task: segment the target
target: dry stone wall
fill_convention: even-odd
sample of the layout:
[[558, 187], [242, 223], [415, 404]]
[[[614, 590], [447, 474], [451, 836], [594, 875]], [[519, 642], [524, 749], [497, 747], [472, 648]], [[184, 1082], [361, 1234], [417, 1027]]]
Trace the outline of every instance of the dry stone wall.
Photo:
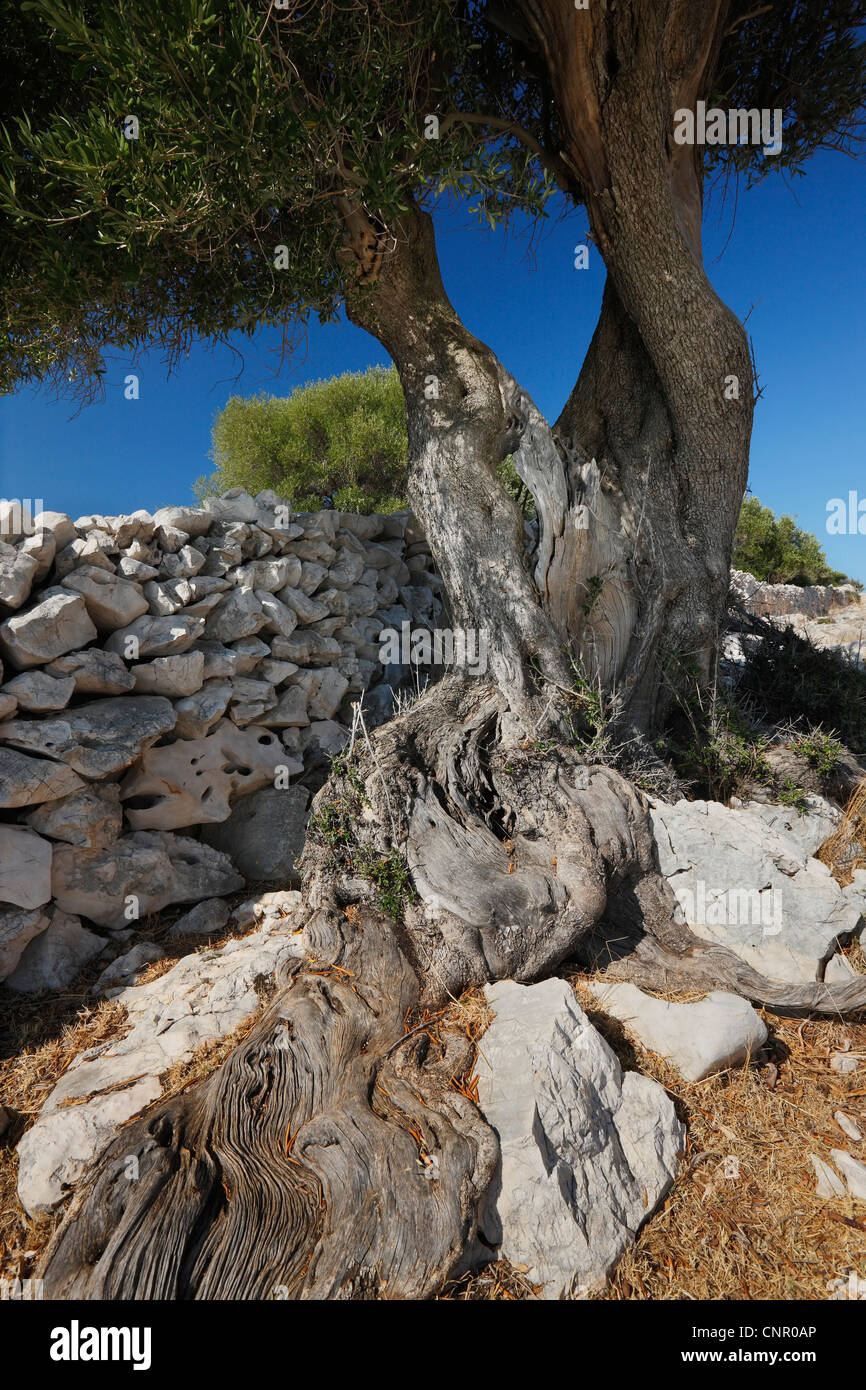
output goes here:
[[309, 796], [328, 754], [342, 746], [353, 703], [362, 693], [371, 725], [391, 713], [392, 691], [408, 673], [379, 659], [382, 629], [436, 625], [440, 587], [423, 534], [409, 514], [362, 516], [329, 510], [302, 515], [271, 491], [255, 497], [236, 489], [197, 508], [176, 506], [112, 517], [29, 513], [18, 504], [0, 503], [0, 975], [12, 988], [40, 988], [40, 959], [69, 978], [117, 932], [127, 933], [147, 914], [177, 903], [197, 903], [237, 891], [248, 881], [286, 881], [302, 838]]

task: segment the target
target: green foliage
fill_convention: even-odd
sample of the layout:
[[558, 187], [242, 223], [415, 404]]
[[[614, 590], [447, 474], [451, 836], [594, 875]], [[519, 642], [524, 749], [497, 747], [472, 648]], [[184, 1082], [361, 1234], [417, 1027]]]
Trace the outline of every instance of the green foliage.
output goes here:
[[517, 473], [513, 462], [513, 458], [510, 454], [501, 462], [497, 471], [497, 475], [506, 492], [516, 503], [526, 520], [534, 519], [536, 515], [536, 509], [533, 497], [529, 489]]
[[386, 855], [378, 855], [369, 847], [363, 846], [355, 849], [350, 866], [364, 879], [372, 884], [375, 889], [380, 909], [395, 919], [399, 919], [405, 902], [414, 901], [417, 897], [408, 867], [395, 845]]
[[403, 392], [395, 370], [376, 367], [360, 373], [352, 373], [300, 387], [286, 397], [261, 395], [251, 398], [232, 397], [214, 420], [212, 457], [217, 469], [210, 477], [199, 479], [193, 488], [200, 498], [240, 485], [253, 494], [267, 487], [290, 499], [296, 511], [316, 511], [328, 504], [345, 511], [389, 513], [406, 507], [407, 441]]
[[853, 583], [862, 590], [862, 585], [828, 566], [825, 554], [816, 537], [796, 526], [795, 519], [788, 515], [776, 518], [770, 508], [762, 506], [757, 496], [744, 499], [735, 536], [732, 563], [733, 567], [748, 572], [764, 582], [804, 585]]
[[398, 848], [394, 846], [385, 854], [358, 841], [355, 826], [369, 800], [357, 765], [346, 752], [331, 757], [331, 773], [336, 785], [342, 783], [341, 794], [325, 801], [309, 819], [307, 835], [332, 850], [332, 864], [370, 883], [374, 889], [381, 910], [396, 919], [400, 917], [404, 904], [417, 898], [409, 869]]
[[[0, 313], [12, 331], [0, 353], [0, 389], [48, 379], [57, 389], [92, 394], [104, 372], [106, 344], [128, 356], [157, 342], [171, 365], [196, 337], [218, 340], [233, 332], [252, 335], [260, 325], [280, 325], [287, 337], [314, 312], [323, 322], [334, 318], [344, 293], [344, 225], [339, 211], [348, 196], [385, 228], [392, 227], [411, 202], [445, 184], [479, 197], [485, 222], [519, 206], [540, 213], [551, 188], [523, 148], [458, 120], [441, 140], [424, 139], [424, 115], [470, 99], [459, 76], [470, 69], [472, 32], [461, 0], [391, 0], [371, 6], [356, 0], [253, 6], [242, 0], [165, 0], [156, 10], [135, 0], [33, 0], [24, 17], [11, 21], [9, 95], [0, 107]], [[139, 121], [139, 139], [126, 140], [121, 125], [130, 114]], [[288, 268], [276, 267], [276, 247], [287, 247]]]
[[811, 727], [817, 714], [841, 742], [858, 756], [866, 752], [866, 675], [850, 660], [831, 650], [822, 650], [790, 629], [775, 631], [768, 627], [762, 641], [746, 662], [738, 686], [738, 695], [751, 703], [763, 719], [780, 724], [791, 722]]
[[779, 802], [796, 810], [799, 816], [806, 814], [807, 808], [805, 791], [794, 782], [792, 778], [788, 777], [784, 779], [777, 793]]
[[796, 735], [792, 743], [794, 750], [803, 757], [821, 778], [829, 777], [836, 770], [843, 751], [842, 746], [836, 738], [819, 728], [815, 728], [808, 732]]

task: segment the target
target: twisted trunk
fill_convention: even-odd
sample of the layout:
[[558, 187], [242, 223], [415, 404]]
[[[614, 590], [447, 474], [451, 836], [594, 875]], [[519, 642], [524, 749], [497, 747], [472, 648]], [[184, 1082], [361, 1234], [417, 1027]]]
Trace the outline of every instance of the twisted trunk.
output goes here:
[[[397, 364], [406, 397], [411, 467], [410, 492], [443, 576], [455, 625], [485, 632], [491, 661], [487, 677], [455, 673], [389, 726], [320, 792], [303, 863], [307, 955], [242, 1044], [212, 1077], [127, 1124], [79, 1191], [42, 1264], [47, 1297], [268, 1298], [425, 1297], [488, 1250], [478, 1236], [478, 1207], [496, 1172], [497, 1138], [466, 1093], [474, 1049], [459, 1018], [464, 991], [497, 978], [535, 981], [575, 957], [649, 984], [724, 985], [778, 1009], [832, 1012], [866, 1006], [866, 986], [784, 986], [764, 979], [727, 951], [698, 942], [679, 921], [672, 892], [658, 874], [645, 802], [616, 771], [584, 765], [572, 743], [541, 752], [537, 733], [566, 729], [575, 664], [622, 693], [630, 723], [649, 730], [661, 716], [678, 661], [708, 675], [726, 591], [730, 545], [745, 482], [753, 399], [747, 335], [712, 290], [700, 261], [700, 152], [672, 146], [672, 112], [705, 92], [727, 6], [718, 0], [597, 0], [584, 12], [565, 0], [515, 0], [547, 66], [565, 139], [561, 157], [584, 196], [609, 275], [600, 321], [577, 385], [553, 429], [494, 356], [459, 320], [442, 287], [430, 218], [413, 206], [397, 227], [384, 229], [356, 198], [342, 203], [348, 260], [358, 269], [347, 298], [349, 316], [383, 342]], [[497, 481], [496, 466], [510, 452], [537, 503], [540, 536], [529, 554], [520, 514]], [[123, 1172], [130, 1154], [138, 1158], [140, 1179], [130, 1183]]]

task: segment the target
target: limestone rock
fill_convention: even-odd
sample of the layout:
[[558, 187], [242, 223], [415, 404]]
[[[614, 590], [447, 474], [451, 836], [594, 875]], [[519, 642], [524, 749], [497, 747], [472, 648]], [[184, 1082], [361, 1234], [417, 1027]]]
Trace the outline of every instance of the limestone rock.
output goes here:
[[231, 681], [225, 680], [207, 680], [197, 692], [175, 702], [177, 721], [175, 729], [178, 738], [194, 740], [203, 739], [224, 714], [233, 693]]
[[485, 1240], [501, 1249], [502, 1256], [528, 1269], [528, 1279], [544, 1285], [543, 1298], [554, 1299], [600, 1286], [671, 1186], [685, 1145], [685, 1131], [667, 1094], [654, 1082], [636, 1072], [623, 1073], [615, 1054], [588, 1021], [566, 981], [551, 979], [528, 987], [504, 980], [484, 990], [496, 1017], [480, 1041], [478, 1094], [482, 1111], [499, 1134], [501, 1145], [501, 1186], [495, 1185], [481, 1227]]
[[37, 993], [44, 990], [65, 988], [75, 979], [87, 963], [105, 947], [105, 940], [82, 926], [78, 917], [55, 910], [48, 928], [37, 936], [25, 949], [14, 972], [6, 980], [7, 987], [22, 993]]
[[123, 836], [108, 848], [87, 850], [59, 845], [54, 849], [52, 883], [55, 900], [66, 912], [77, 913], [103, 927], [122, 929], [129, 926], [130, 918], [125, 914], [129, 897], [137, 899], [139, 918], [176, 902], [192, 902], [237, 891], [244, 884], [225, 856], [198, 841], [164, 832], [139, 831]]
[[171, 527], [181, 531], [190, 537], [198, 537], [207, 534], [213, 523], [213, 514], [203, 509], [178, 506], [167, 506], [158, 509], [152, 516], [157, 527]]
[[61, 550], [77, 538], [74, 524], [70, 518], [65, 514], [53, 511], [41, 511], [34, 517], [34, 527], [37, 532], [49, 532], [53, 537], [57, 550]]
[[[105, 644], [106, 650], [137, 660], [146, 657], [155, 657], [186, 652], [204, 632], [204, 620], [200, 617], [179, 615], [170, 617], [141, 616], [129, 625], [111, 634]], [[130, 652], [129, 638], [134, 638], [137, 650]]]
[[26, 817], [27, 824], [36, 831], [52, 839], [87, 848], [105, 848], [117, 839], [122, 830], [122, 810], [120, 804], [120, 789], [117, 783], [93, 783], [42, 806]]
[[89, 617], [82, 597], [59, 589], [45, 590], [34, 606], [9, 618], [0, 625], [0, 652], [16, 669], [23, 670], [42, 664], [90, 642], [97, 637], [97, 631]]
[[140, 941], [109, 964], [92, 987], [91, 992], [102, 995], [111, 990], [116, 992], [118, 987], [124, 987], [137, 983], [138, 977], [154, 962], [164, 958], [164, 952], [157, 944], [147, 941]]
[[837, 1110], [834, 1114], [834, 1121], [853, 1142], [858, 1143], [862, 1142], [863, 1138], [863, 1133], [857, 1124], [847, 1115], [842, 1110]]
[[265, 624], [267, 620], [260, 602], [253, 591], [245, 589], [237, 589], [229, 592], [218, 609], [208, 617], [204, 631], [205, 636], [210, 639], [228, 643], [256, 634]]
[[0, 540], [0, 604], [16, 610], [29, 598], [39, 563], [35, 557]]
[[148, 610], [148, 603], [139, 586], [130, 580], [118, 577], [102, 568], [81, 565], [62, 580], [63, 586], [81, 594], [90, 617], [98, 630], [110, 632], [127, 626]]
[[0, 747], [0, 808], [9, 809], [54, 801], [76, 791], [85, 784], [70, 767], [40, 758], [34, 758], [10, 748]]
[[831, 1155], [837, 1168], [842, 1174], [845, 1180], [849, 1194], [857, 1200], [866, 1201], [866, 1164], [844, 1151], [837, 1149], [832, 1149]]
[[173, 940], [192, 935], [211, 935], [223, 932], [228, 924], [230, 913], [228, 905], [223, 899], [213, 898], [199, 903], [175, 922], [169, 932], [169, 939]]
[[132, 667], [136, 691], [140, 693], [180, 697], [189, 696], [200, 690], [204, 679], [204, 654], [199, 651], [191, 651], [183, 654], [156, 658], [148, 664]]
[[70, 677], [57, 677], [42, 670], [23, 672], [3, 686], [2, 693], [10, 695], [15, 699], [20, 710], [30, 713], [44, 713], [65, 708], [75, 691], [75, 680]]
[[288, 960], [304, 955], [303, 935], [293, 935], [285, 922], [265, 922], [259, 930], [244, 939], [234, 939], [218, 950], [195, 952], [150, 983], [126, 988], [116, 999], [125, 1009], [130, 1030], [76, 1057], [46, 1100], [38, 1119], [18, 1144], [20, 1200], [30, 1213], [52, 1210], [87, 1170], [121, 1125], [162, 1094], [160, 1076], [203, 1045], [224, 1039], [259, 1011], [258, 981], [272, 977]]
[[845, 1186], [832, 1167], [817, 1155], [811, 1154], [810, 1158], [815, 1172], [817, 1181], [815, 1190], [817, 1196], [826, 1199], [844, 1196], [846, 1191]]
[[49, 911], [41, 906], [35, 909], [15, 909], [0, 905], [0, 982], [13, 973], [27, 945], [37, 936], [48, 928], [51, 920]]
[[309, 793], [303, 787], [293, 786], [279, 788], [263, 787], [237, 803], [228, 819], [219, 824], [205, 826], [201, 834], [204, 841], [227, 854], [246, 881], [286, 881], [297, 877], [296, 863], [304, 844]]
[[136, 682], [119, 655], [96, 648], [74, 652], [60, 657], [45, 667], [45, 673], [58, 678], [71, 677], [75, 683], [75, 695], [119, 695], [133, 689]]
[[37, 752], [51, 758], [61, 760], [86, 778], [101, 778], [128, 767], [141, 752], [174, 727], [176, 716], [171, 703], [161, 696], [130, 696], [95, 701], [64, 712], [63, 716], [39, 721], [13, 720], [0, 724], [0, 738], [14, 747]]
[[0, 824], [0, 904], [10, 904], [29, 909], [40, 907], [51, 898], [51, 878], [52, 848], [50, 842], [30, 829], [14, 825]]
[[740, 1064], [762, 1047], [767, 1038], [767, 1028], [747, 1000], [727, 992], [713, 990], [705, 999], [692, 1003], [669, 1002], [651, 997], [630, 983], [589, 982], [586, 987], [596, 998], [602, 1011], [624, 1023], [645, 1047], [669, 1060], [688, 1081], [700, 1080], [715, 1071]]
[[148, 750], [122, 784], [121, 797], [126, 803], [127, 818], [134, 829], [169, 829], [226, 820], [231, 812], [232, 801], [273, 783], [277, 767], [285, 767], [289, 776], [302, 770], [301, 764], [289, 762], [276, 734], [259, 726], [241, 730], [223, 719], [205, 739], [180, 741], [172, 745]]
[[677, 895], [684, 918], [698, 937], [727, 946], [761, 974], [782, 981], [815, 981], [820, 960], [832, 955], [826, 969], [827, 982], [850, 980], [854, 972], [844, 957], [835, 954], [837, 938], [848, 941], [860, 928], [861, 908], [843, 892], [825, 865], [805, 852], [797, 838], [785, 831], [781, 820], [772, 826], [764, 816], [742, 808], [728, 808], [717, 802], [682, 801], [672, 804], [655, 801], [650, 813], [661, 871]]

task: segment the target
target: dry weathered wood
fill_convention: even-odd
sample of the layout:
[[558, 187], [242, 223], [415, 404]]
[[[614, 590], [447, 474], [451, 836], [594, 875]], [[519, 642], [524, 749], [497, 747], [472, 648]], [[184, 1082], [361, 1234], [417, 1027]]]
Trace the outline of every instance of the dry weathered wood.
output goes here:
[[[471, 985], [507, 977], [528, 981], [544, 977], [566, 959], [611, 960], [610, 971], [652, 985], [726, 986], [778, 1009], [832, 1012], [866, 1005], [866, 985], [792, 987], [766, 981], [726, 950], [699, 943], [677, 919], [674, 895], [657, 871], [646, 803], [628, 782], [607, 766], [584, 767], [573, 747], [544, 752], [503, 742], [496, 692], [445, 681], [406, 715], [376, 732], [373, 758], [363, 748], [319, 794], [314, 810], [341, 809], [350, 815], [351, 845], [340, 847], [313, 830], [303, 856], [310, 957], [282, 987], [248, 1037], [212, 1076], [127, 1125], [80, 1189], [43, 1262], [46, 1296], [101, 1298], [392, 1298], [428, 1296], [473, 1257], [478, 1206], [496, 1170], [497, 1140], [474, 1105], [451, 1084], [471, 1059], [466, 1035], [444, 1033], [442, 1046], [417, 1027], [423, 1008], [438, 1009]], [[363, 854], [389, 856], [395, 845], [406, 859], [417, 893], [396, 922], [376, 907], [378, 888], [362, 872]], [[138, 1159], [138, 1180], [128, 1179], [130, 1156]]]

